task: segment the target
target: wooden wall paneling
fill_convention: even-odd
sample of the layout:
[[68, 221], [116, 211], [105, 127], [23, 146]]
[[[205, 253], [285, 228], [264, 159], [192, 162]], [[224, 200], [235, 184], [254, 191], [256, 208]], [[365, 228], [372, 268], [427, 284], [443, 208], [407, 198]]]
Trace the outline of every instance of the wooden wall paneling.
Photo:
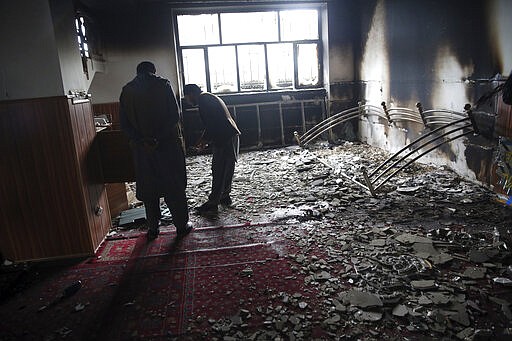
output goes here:
[[102, 131], [97, 134], [97, 139], [100, 151], [100, 156], [104, 181], [106, 183], [112, 183], [131, 182], [135, 181], [135, 171], [133, 158], [128, 139], [122, 131], [116, 130], [110, 131]]
[[[92, 169], [101, 169], [98, 159], [94, 160], [94, 124], [89, 103], [71, 107], [66, 97], [57, 97], [0, 102], [0, 163], [2, 178], [0, 188], [0, 250], [6, 258], [18, 261], [39, 260], [43, 259], [91, 255], [104, 237], [110, 225], [110, 219], [104, 186], [96, 180], [99, 176], [90, 176]], [[93, 203], [101, 203], [106, 213], [99, 217], [94, 215]]]
[[112, 130], [120, 130], [120, 120], [119, 116], [120, 104], [119, 102], [113, 102], [111, 103], [102, 103], [94, 104], [92, 105], [93, 111], [95, 115], [105, 114], [110, 115], [112, 126]]
[[76, 152], [81, 174], [83, 193], [83, 199], [86, 204], [85, 212], [90, 226], [91, 247], [94, 251], [99, 246], [108, 232], [111, 224], [107, 197], [105, 187], [102, 180], [101, 167], [99, 156], [99, 150], [95, 141], [96, 133], [94, 124], [92, 108], [90, 102], [73, 104], [72, 100], [68, 100], [70, 116], [72, 122], [74, 135], [74, 140], [76, 144]]
[[126, 187], [126, 183], [109, 183], [111, 184], [106, 184], [106, 188], [111, 218], [115, 218], [123, 211], [129, 209], [128, 203]]
[[1, 138], [1, 146], [8, 146], [2, 153], [2, 164], [9, 165], [1, 172], [4, 179], [0, 195], [2, 203], [9, 202], [8, 207], [2, 206], [2, 222], [0, 226], [0, 249], [6, 257], [16, 260], [27, 260], [86, 254], [85, 242], [89, 239], [84, 231], [87, 226], [82, 217], [83, 205], [72, 192], [78, 188], [78, 173], [75, 166], [76, 160], [73, 154], [73, 144], [70, 138], [67, 104], [64, 98], [55, 97], [40, 99], [2, 102], [1, 126], [5, 128]]

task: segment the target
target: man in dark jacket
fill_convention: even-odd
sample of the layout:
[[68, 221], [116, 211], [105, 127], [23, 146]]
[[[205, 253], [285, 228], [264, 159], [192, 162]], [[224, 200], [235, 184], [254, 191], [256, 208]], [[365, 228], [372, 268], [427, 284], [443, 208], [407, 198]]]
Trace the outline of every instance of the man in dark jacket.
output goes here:
[[135, 163], [136, 181], [136, 195], [138, 199], [144, 202], [148, 227], [148, 240], [155, 239], [159, 233], [159, 221], [161, 217], [160, 206], [160, 198], [163, 197], [171, 212], [178, 236], [182, 236], [188, 233], [192, 228], [189, 219], [186, 194], [186, 171], [183, 140], [180, 127], [180, 117], [177, 101], [169, 81], [156, 75], [156, 67], [150, 62], [141, 62], [137, 67], [137, 76], [123, 87], [120, 97], [120, 118], [122, 130], [126, 133], [130, 140]]
[[201, 119], [205, 127], [204, 139], [212, 141], [213, 148], [212, 171], [212, 188], [207, 202], [196, 209], [200, 212], [216, 212], [219, 204], [230, 206], [232, 202], [230, 195], [233, 176], [239, 148], [239, 138], [240, 132], [225, 103], [217, 96], [207, 92], [202, 92], [200, 88], [195, 84], [187, 84], [184, 88], [185, 99], [192, 105], [198, 105]]

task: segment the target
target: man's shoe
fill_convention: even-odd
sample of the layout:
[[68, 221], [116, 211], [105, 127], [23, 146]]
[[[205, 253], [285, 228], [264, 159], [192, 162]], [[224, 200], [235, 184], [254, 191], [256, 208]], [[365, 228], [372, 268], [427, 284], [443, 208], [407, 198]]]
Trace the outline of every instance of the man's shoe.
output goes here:
[[196, 208], [196, 210], [200, 213], [216, 213], [218, 210], [218, 205], [210, 203], [211, 202], [207, 202]]
[[225, 206], [231, 206], [232, 204], [232, 198], [231, 200], [230, 196], [226, 196], [228, 197], [223, 198], [220, 200], [220, 204], [224, 205]]
[[147, 233], [147, 237], [148, 241], [151, 241], [157, 238], [160, 232], [158, 228], [156, 229], [149, 229]]
[[192, 223], [188, 222], [185, 226], [184, 228], [177, 229], [177, 237], [181, 238], [185, 236], [191, 232], [193, 228], [193, 227]]

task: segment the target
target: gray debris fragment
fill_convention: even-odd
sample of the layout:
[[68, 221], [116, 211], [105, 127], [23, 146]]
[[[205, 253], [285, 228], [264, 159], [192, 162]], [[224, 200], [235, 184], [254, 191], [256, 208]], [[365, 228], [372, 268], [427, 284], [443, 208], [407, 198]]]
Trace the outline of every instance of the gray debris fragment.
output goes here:
[[394, 307], [392, 313], [395, 317], [396, 316], [402, 317], [408, 314], [408, 310], [406, 306], [401, 304]]
[[354, 316], [357, 320], [362, 321], [376, 322], [382, 319], [383, 314], [379, 312], [372, 312], [359, 310], [355, 312]]
[[493, 282], [501, 285], [508, 286], [512, 286], [512, 280], [508, 278], [500, 277], [495, 277], [497, 278], [493, 278]]
[[425, 237], [420, 236], [411, 234], [409, 233], [404, 233], [394, 238], [398, 241], [403, 244], [425, 243], [427, 243], [431, 244], [432, 243], [432, 239]]
[[467, 339], [474, 334], [474, 328], [469, 327], [464, 329], [458, 333], [456, 335], [457, 338], [463, 340]]
[[321, 271], [321, 272], [315, 274], [314, 277], [317, 280], [327, 280], [331, 278], [331, 274], [325, 271]]
[[436, 280], [418, 280], [416, 281], [411, 281], [411, 287], [412, 285], [413, 289], [420, 290], [426, 290], [433, 289], [437, 287], [435, 281]]
[[371, 293], [357, 290], [351, 290], [340, 294], [340, 298], [342, 299], [345, 304], [349, 303], [354, 306], [364, 308], [368, 307], [383, 306], [383, 303], [379, 296]]
[[465, 270], [463, 274], [463, 277], [467, 278], [476, 279], [480, 279], [484, 278], [487, 270], [485, 267], [477, 268], [479, 267], [470, 267]]

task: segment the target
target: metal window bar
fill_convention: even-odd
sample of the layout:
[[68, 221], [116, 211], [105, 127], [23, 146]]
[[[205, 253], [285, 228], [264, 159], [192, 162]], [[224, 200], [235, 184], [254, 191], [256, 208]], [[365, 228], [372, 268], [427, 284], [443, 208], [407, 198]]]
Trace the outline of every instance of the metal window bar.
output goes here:
[[285, 145], [285, 137], [284, 133], [285, 129], [283, 115], [283, 110], [282, 106], [290, 104], [296, 104], [300, 105], [299, 109], [301, 112], [301, 120], [300, 124], [302, 127], [306, 127], [305, 116], [305, 111], [302, 115], [303, 112], [301, 108], [305, 108], [305, 104], [310, 103], [317, 105], [321, 108], [323, 118], [326, 114], [326, 110], [325, 99], [304, 99], [302, 100], [272, 101], [270, 102], [245, 103], [241, 104], [232, 104], [226, 105], [234, 112], [238, 112], [238, 109], [244, 107], [255, 107], [256, 111], [257, 122], [258, 136], [258, 143], [262, 143], [261, 139], [262, 135], [261, 123], [260, 116], [260, 106], [275, 105], [279, 107], [278, 111], [280, 119], [280, 123], [281, 137], [282, 145]]

